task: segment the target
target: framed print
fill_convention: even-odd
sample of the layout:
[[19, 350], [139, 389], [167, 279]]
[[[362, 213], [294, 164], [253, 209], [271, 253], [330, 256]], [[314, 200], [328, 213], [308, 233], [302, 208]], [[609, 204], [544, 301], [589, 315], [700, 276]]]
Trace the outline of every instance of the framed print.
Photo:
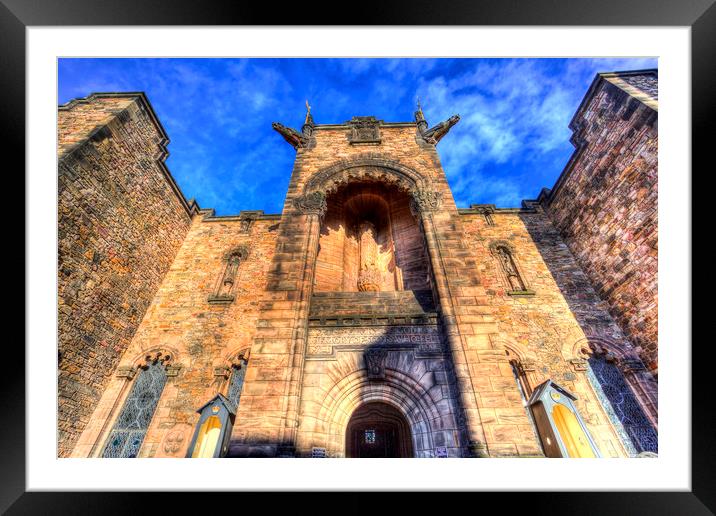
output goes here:
[[[691, 157], [702, 157], [711, 110], [714, 9], [711, 3], [657, 10], [634, 2], [623, 4], [473, 8], [445, 11], [393, 5], [369, 19], [363, 10], [346, 26], [259, 25], [286, 15], [173, 5], [172, 13], [145, 5], [113, 8], [77, 1], [58, 8], [5, 1], [2, 10], [9, 148], [25, 145], [27, 197], [27, 344], [24, 374], [7, 372], [7, 441], [3, 508], [16, 513], [39, 511], [72, 512], [82, 502], [110, 512], [130, 509], [133, 491], [412, 491], [530, 491], [518, 499], [532, 510], [710, 514], [715, 505], [710, 487], [713, 465], [704, 361], [691, 343]], [[66, 491], [120, 491], [109, 496]]]

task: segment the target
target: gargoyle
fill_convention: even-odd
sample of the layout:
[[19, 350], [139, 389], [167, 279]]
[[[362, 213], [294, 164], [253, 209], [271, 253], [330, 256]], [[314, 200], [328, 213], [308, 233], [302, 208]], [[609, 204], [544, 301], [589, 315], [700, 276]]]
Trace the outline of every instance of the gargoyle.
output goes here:
[[301, 133], [300, 133], [294, 129], [285, 126], [277, 122], [273, 122], [271, 127], [284, 137], [283, 138], [296, 149], [300, 147], [304, 147], [308, 143], [308, 139]]
[[460, 115], [454, 115], [447, 120], [440, 123], [431, 128], [424, 131], [421, 135], [428, 143], [436, 144], [449, 132], [450, 128], [456, 124], [460, 119]]

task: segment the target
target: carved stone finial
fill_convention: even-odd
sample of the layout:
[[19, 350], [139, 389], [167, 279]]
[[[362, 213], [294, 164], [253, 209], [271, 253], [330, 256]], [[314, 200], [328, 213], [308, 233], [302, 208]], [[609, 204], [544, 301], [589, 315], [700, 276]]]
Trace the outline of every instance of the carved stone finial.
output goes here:
[[311, 112], [311, 106], [306, 99], [306, 105], [307, 111], [302, 129], [302, 133], [305, 138], [312, 138], [313, 132], [315, 126]]
[[415, 119], [417, 126], [419, 134], [423, 134], [428, 128], [428, 124], [424, 116], [420, 102], [419, 97], [417, 100], [417, 110], [414, 115], [415, 115]]
[[293, 202], [295, 208], [304, 214], [316, 214], [321, 217], [324, 215], [327, 208], [326, 195], [323, 191], [315, 191], [295, 198]]
[[412, 194], [410, 206], [412, 213], [416, 216], [423, 212], [428, 212], [438, 210], [442, 203], [442, 192], [425, 190], [415, 190]]
[[438, 124], [431, 128], [421, 132], [421, 135], [425, 141], [432, 144], [436, 144], [448, 133], [452, 126], [458, 123], [460, 119], [460, 115], [452, 115], [449, 119]]

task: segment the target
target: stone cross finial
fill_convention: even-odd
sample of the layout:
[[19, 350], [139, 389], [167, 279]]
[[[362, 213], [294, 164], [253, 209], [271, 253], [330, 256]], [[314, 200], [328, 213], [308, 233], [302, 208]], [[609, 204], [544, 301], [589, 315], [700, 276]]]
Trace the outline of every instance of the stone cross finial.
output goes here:
[[418, 128], [418, 132], [422, 135], [428, 128], [428, 124], [424, 116], [420, 102], [419, 97], [417, 100], [417, 110], [414, 115], [415, 115], [415, 120], [417, 124]]
[[307, 111], [302, 129], [303, 136], [306, 138], [310, 138], [312, 136], [314, 127], [315, 126], [311, 112], [311, 107], [307, 99], [305, 103]]

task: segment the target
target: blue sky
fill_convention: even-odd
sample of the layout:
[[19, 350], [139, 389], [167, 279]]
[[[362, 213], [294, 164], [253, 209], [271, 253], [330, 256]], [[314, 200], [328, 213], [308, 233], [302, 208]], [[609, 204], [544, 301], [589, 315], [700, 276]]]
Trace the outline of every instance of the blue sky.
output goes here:
[[273, 120], [300, 130], [308, 98], [316, 123], [341, 123], [355, 116], [372, 115], [389, 122], [411, 121], [418, 96], [431, 126], [457, 113], [462, 119], [438, 145], [438, 152], [459, 208], [475, 203], [492, 203], [502, 207], [518, 207], [522, 199], [535, 198], [543, 186], [552, 187], [572, 152], [568, 123], [597, 72], [657, 67], [656, 58], [523, 59], [108, 59], [59, 59], [58, 100], [60, 104], [98, 91], [145, 91], [170, 138], [168, 166], [187, 198], [196, 198], [202, 208], [215, 208], [219, 216], [260, 209], [268, 213], [280, 213], [296, 153], [271, 127]]

